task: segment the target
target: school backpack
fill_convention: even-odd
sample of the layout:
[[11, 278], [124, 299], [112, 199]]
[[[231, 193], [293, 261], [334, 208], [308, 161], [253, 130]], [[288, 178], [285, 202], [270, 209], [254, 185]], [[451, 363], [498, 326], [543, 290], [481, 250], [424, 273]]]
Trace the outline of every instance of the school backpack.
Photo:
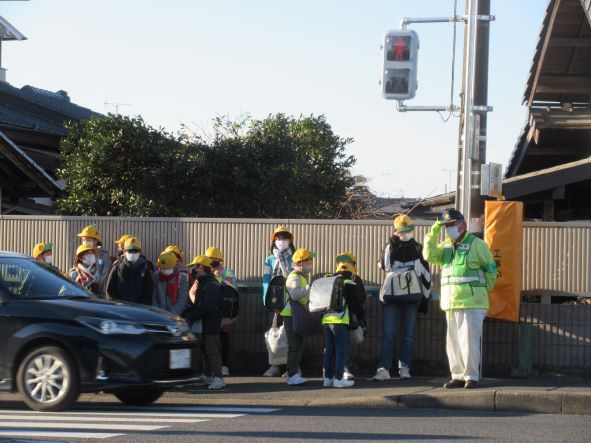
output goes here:
[[220, 312], [223, 318], [230, 318], [232, 319], [237, 317], [239, 312], [239, 294], [237, 290], [232, 286], [224, 282], [220, 282], [221, 291]]
[[310, 289], [309, 304], [309, 308], [310, 312], [343, 312], [345, 304], [344, 295], [344, 278], [340, 275], [327, 277], [318, 279], [313, 282]]
[[279, 312], [284, 309], [284, 301], [286, 286], [286, 278], [281, 275], [276, 275], [270, 281], [265, 294], [265, 308], [270, 311], [274, 311]]

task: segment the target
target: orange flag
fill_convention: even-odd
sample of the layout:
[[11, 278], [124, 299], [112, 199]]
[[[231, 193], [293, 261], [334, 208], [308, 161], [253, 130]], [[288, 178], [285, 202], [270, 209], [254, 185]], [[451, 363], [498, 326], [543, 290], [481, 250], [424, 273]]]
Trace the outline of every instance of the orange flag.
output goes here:
[[519, 322], [522, 278], [522, 256], [523, 230], [522, 226], [523, 212], [523, 203], [511, 201], [485, 201], [485, 224], [484, 239], [492, 251], [498, 270], [498, 276], [496, 284], [493, 290], [489, 295], [489, 304], [488, 317], [503, 319], [515, 322]]

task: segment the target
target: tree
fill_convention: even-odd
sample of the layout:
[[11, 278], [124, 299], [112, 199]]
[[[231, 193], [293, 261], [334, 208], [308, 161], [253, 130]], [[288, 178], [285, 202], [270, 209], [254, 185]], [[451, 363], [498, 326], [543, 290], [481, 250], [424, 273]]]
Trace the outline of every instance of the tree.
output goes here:
[[81, 215], [152, 216], [178, 216], [187, 215], [188, 200], [183, 198], [183, 204], [179, 204], [179, 189], [189, 191], [195, 187], [192, 178], [199, 175], [203, 151], [197, 146], [186, 146], [173, 136], [160, 129], [155, 129], [145, 124], [141, 118], [110, 115], [106, 117], [94, 117], [89, 121], [82, 121], [69, 126], [69, 135], [61, 141], [61, 167], [58, 171], [59, 176], [66, 181], [66, 195], [56, 201], [57, 210], [62, 214]]
[[228, 217], [326, 218], [335, 216], [347, 189], [355, 183], [348, 170], [355, 162], [355, 157], [346, 155], [345, 147], [353, 140], [336, 136], [324, 116], [301, 117], [297, 119], [279, 113], [260, 120], [247, 118], [239, 122], [217, 119], [208, 163], [213, 164], [219, 173], [215, 188], [225, 204], [214, 209], [215, 216]]

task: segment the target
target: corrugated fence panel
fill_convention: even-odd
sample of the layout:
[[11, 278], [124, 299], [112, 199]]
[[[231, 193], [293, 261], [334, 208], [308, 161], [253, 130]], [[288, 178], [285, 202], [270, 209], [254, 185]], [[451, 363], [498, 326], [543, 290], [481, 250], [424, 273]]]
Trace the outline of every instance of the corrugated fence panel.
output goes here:
[[[368, 285], [379, 285], [384, 276], [376, 264], [392, 230], [391, 222], [382, 220], [361, 221], [327, 220], [287, 220], [158, 218], [73, 217], [45, 216], [0, 216], [0, 249], [30, 254], [35, 243], [43, 241], [55, 243], [54, 255], [55, 265], [64, 271], [71, 266], [75, 250], [79, 243], [76, 235], [87, 224], [96, 224], [101, 232], [104, 248], [113, 254], [115, 241], [124, 233], [136, 235], [143, 241], [145, 254], [153, 261], [167, 245], [174, 244], [184, 248], [187, 260], [201, 253], [209, 246], [219, 246], [224, 253], [227, 266], [236, 270], [240, 281], [249, 284], [260, 283], [263, 260], [269, 252], [270, 235], [280, 223], [295, 233], [295, 246], [308, 248], [319, 253], [314, 270], [317, 274], [333, 271], [334, 257], [338, 252], [351, 251], [358, 255], [358, 270]], [[537, 289], [584, 293], [591, 293], [591, 222], [559, 223], [539, 223], [525, 222], [524, 227], [524, 247], [523, 290]], [[422, 241], [432, 222], [416, 220], [415, 239]], [[433, 269], [435, 275], [439, 269]]]

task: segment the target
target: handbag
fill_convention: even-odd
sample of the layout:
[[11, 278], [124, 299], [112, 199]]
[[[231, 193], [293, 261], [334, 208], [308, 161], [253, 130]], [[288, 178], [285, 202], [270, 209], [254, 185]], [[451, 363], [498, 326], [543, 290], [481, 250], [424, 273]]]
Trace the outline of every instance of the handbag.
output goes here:
[[320, 312], [316, 313], [310, 312], [307, 305], [303, 305], [296, 301], [290, 299], [293, 329], [295, 333], [304, 337], [309, 336], [321, 335], [323, 332], [323, 328], [322, 321], [323, 313]]
[[422, 285], [414, 269], [414, 265], [394, 271], [388, 272], [379, 293], [379, 298], [382, 303], [386, 304], [396, 302], [419, 302], [421, 298], [424, 298]]
[[353, 345], [357, 345], [363, 342], [364, 340], [364, 332], [363, 330], [360, 326], [355, 329], [350, 331], [349, 337], [350, 339], [350, 343]]
[[288, 347], [287, 336], [283, 325], [277, 327], [278, 318], [278, 314], [275, 314], [271, 327], [264, 335], [269, 358], [269, 365], [281, 365], [287, 363], [287, 357]]

